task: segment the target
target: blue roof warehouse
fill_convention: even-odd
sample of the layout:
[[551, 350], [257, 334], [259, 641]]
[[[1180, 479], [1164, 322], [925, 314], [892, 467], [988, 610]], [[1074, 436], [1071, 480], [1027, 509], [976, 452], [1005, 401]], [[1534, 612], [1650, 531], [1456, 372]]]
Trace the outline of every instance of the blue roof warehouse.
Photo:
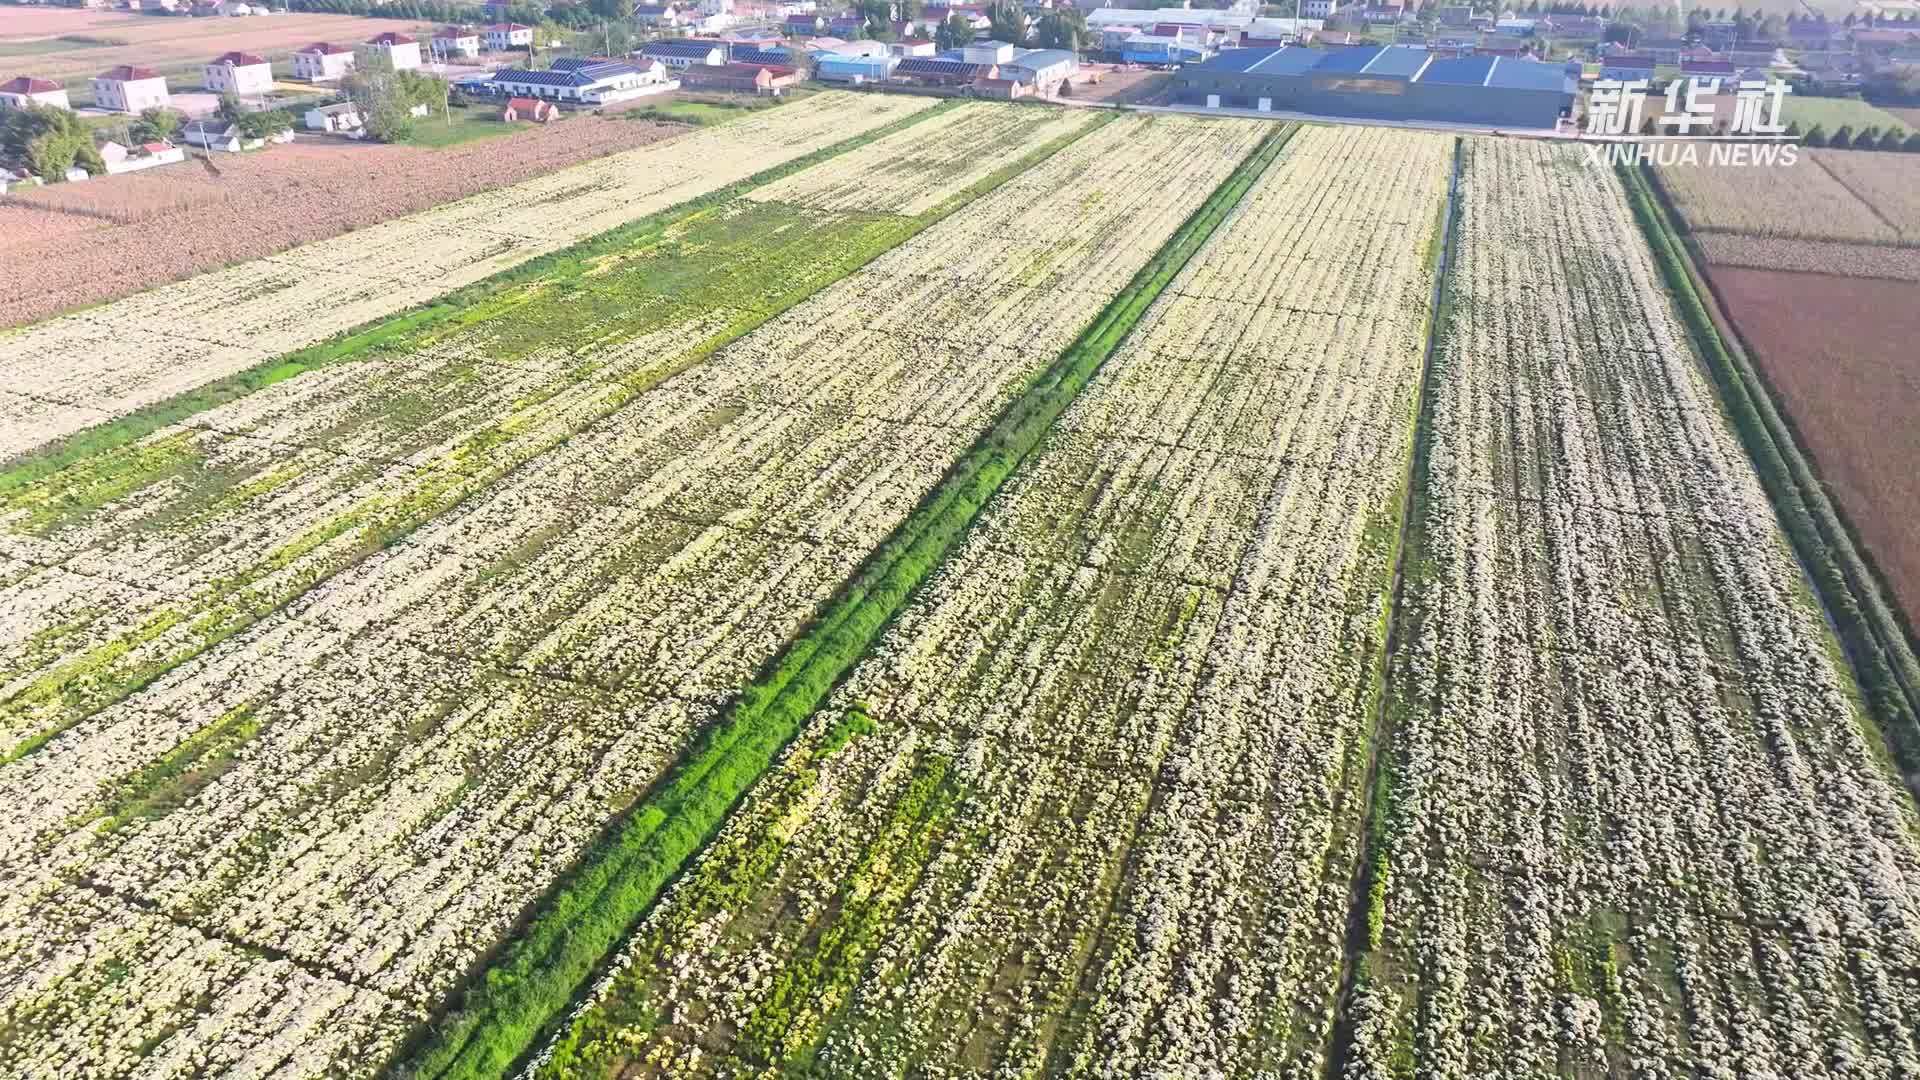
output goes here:
[[1212, 60], [1184, 67], [1176, 77], [1176, 93], [1184, 102], [1219, 107], [1289, 111], [1358, 118], [1455, 123], [1507, 128], [1550, 128], [1572, 108], [1576, 82], [1564, 65], [1505, 57], [1483, 56], [1452, 57], [1415, 46], [1352, 47], [1330, 50], [1294, 47], [1225, 50]]

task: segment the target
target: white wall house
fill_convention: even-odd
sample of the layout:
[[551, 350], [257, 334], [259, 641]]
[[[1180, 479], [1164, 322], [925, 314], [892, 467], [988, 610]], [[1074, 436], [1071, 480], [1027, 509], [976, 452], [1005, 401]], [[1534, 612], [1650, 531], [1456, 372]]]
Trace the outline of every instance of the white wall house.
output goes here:
[[232, 93], [242, 97], [259, 97], [270, 93], [274, 79], [270, 63], [260, 56], [239, 52], [228, 52], [205, 65], [203, 69], [203, 88], [214, 93]]
[[534, 29], [531, 25], [513, 23], [498, 23], [489, 25], [485, 29], [485, 41], [487, 50], [491, 52], [502, 52], [512, 49], [529, 47], [533, 43]]
[[355, 65], [355, 53], [351, 47], [323, 42], [317, 42], [304, 47], [293, 54], [293, 73], [295, 77], [314, 82], [327, 82], [340, 80], [353, 70]]
[[480, 54], [482, 41], [479, 31], [471, 27], [445, 27], [435, 32], [431, 40], [432, 52], [438, 59], [473, 58]]
[[184, 150], [165, 141], [152, 142], [130, 147], [109, 140], [98, 149], [108, 174], [116, 175], [184, 161]]
[[307, 109], [304, 115], [304, 126], [309, 130], [331, 133], [344, 133], [358, 130], [364, 125], [355, 105], [349, 101]]
[[677, 70], [696, 65], [717, 66], [725, 62], [726, 52], [724, 47], [711, 43], [686, 40], [668, 40], [645, 44], [639, 51], [639, 58], [646, 61], [657, 61], [668, 69]]
[[394, 71], [419, 69], [422, 60], [420, 43], [412, 37], [392, 32], [385, 32], [364, 43], [364, 48], [371, 54], [384, 58]]
[[169, 106], [170, 98], [164, 77], [158, 72], [148, 68], [125, 65], [120, 65], [93, 77], [90, 81], [96, 106], [106, 110], [137, 114], [148, 108]]
[[35, 105], [65, 109], [71, 108], [67, 93], [60, 83], [31, 76], [18, 76], [0, 84], [0, 107], [11, 108], [24, 108]]

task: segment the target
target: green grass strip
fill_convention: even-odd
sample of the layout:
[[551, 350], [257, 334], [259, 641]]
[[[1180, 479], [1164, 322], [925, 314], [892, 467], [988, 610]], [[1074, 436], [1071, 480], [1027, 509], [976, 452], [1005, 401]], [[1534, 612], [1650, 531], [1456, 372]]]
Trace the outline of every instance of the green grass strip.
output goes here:
[[426, 1029], [397, 1071], [424, 1080], [474, 1080], [506, 1077], [555, 1030], [576, 997], [672, 880], [713, 838], [731, 811], [924, 581], [928, 579], [983, 507], [1285, 145], [1296, 128], [1283, 124], [1265, 138], [1047, 370], [1036, 376], [908, 519], [874, 552], [803, 633], [737, 698], [723, 719], [706, 731], [657, 790], [623, 819], [554, 888], [447, 1015]]
[[556, 282], [586, 273], [592, 261], [654, 239], [687, 218], [735, 199], [748, 192], [932, 118], [961, 104], [956, 98], [922, 110], [561, 249], [541, 255], [475, 283], [451, 291], [428, 304], [377, 319], [316, 344], [269, 360], [12, 458], [0, 473], [0, 494], [30, 484], [90, 456], [131, 443], [202, 412], [216, 408], [308, 371], [413, 341], [424, 333], [465, 324], [518, 301], [509, 293], [533, 281]]
[[1727, 348], [1702, 298], [1685, 245], [1663, 199], [1639, 168], [1617, 166], [1637, 219], [1696, 348], [1713, 375], [1724, 403], [1798, 556], [1819, 593], [1859, 683], [1870, 719], [1878, 728], [1910, 788], [1920, 791], [1920, 720], [1916, 719], [1915, 690], [1920, 687], [1920, 674], [1905, 627], [1888, 603], [1874, 574], [1854, 544], [1846, 526], [1774, 404], [1760, 376], [1738, 348]]

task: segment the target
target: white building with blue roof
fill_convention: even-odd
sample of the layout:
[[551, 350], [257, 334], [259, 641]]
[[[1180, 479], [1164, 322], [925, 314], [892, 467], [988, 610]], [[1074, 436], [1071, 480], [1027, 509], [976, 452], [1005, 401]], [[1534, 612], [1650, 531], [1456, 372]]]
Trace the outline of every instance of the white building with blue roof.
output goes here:
[[490, 78], [489, 85], [500, 96], [529, 98], [580, 105], [604, 105], [639, 97], [666, 87], [669, 82], [668, 69], [657, 61], [645, 60], [638, 62], [599, 59], [559, 58], [549, 70], [501, 69]]

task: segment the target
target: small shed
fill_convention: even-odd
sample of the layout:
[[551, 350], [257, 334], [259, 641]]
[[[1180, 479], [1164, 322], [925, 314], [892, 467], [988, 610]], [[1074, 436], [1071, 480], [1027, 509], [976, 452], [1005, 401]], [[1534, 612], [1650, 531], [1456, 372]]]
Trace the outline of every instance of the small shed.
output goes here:
[[502, 109], [501, 118], [504, 122], [512, 123], [522, 120], [539, 123], [549, 122], [557, 117], [558, 109], [553, 103], [539, 99], [523, 97], [512, 97]]

